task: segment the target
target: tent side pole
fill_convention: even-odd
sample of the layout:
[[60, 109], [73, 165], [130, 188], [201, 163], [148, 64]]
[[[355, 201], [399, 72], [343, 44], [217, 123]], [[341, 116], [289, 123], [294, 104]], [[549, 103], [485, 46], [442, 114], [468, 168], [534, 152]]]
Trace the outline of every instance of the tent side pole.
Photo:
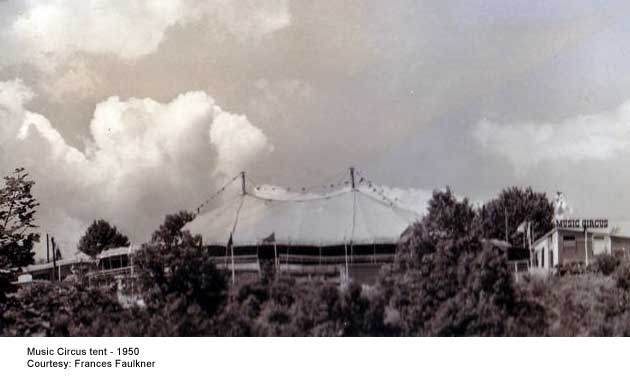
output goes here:
[[258, 270], [259, 278], [262, 278], [262, 273], [259, 256], [259, 246], [260, 242], [257, 242], [256, 247], [256, 255]]
[[347, 282], [349, 273], [348, 252], [348, 247], [347, 242], [344, 242], [345, 254], [345, 279]]
[[277, 243], [274, 239], [274, 260], [278, 260], [279, 258], [277, 251]]
[[235, 270], [234, 253], [234, 249], [232, 244], [230, 251], [231, 249], [231, 267], [232, 285], [236, 284], [235, 283]]
[[376, 263], [376, 249], [375, 240], [373, 240], [373, 263]]
[[320, 238], [319, 247], [319, 264], [321, 267], [322, 261], [322, 245], [321, 240]]
[[351, 243], [350, 248], [350, 263], [353, 263], [354, 254], [353, 256], [354, 250], [354, 245], [355, 244]]

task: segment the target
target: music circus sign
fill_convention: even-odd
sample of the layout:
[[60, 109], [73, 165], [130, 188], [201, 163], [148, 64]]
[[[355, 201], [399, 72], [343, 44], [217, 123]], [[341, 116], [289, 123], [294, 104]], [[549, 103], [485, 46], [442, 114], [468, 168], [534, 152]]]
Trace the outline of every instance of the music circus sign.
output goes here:
[[608, 219], [557, 219], [556, 222], [556, 227], [561, 228], [583, 228], [581, 229], [590, 228], [598, 228], [602, 229], [608, 227]]

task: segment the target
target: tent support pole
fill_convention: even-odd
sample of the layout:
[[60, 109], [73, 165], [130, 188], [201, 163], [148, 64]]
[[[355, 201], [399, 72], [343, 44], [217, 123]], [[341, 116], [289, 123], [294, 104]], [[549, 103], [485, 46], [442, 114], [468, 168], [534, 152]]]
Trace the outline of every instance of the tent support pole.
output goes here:
[[321, 241], [320, 239], [319, 248], [319, 264], [321, 267], [322, 261], [322, 246]]
[[348, 253], [348, 247], [347, 242], [344, 243], [345, 253], [345, 281], [347, 281], [349, 276], [349, 272]]
[[354, 249], [354, 245], [353, 242], [350, 246], [350, 263], [353, 263], [353, 257]]
[[260, 263], [259, 252], [259, 246], [260, 242], [257, 242], [256, 249], [256, 255], [258, 270], [259, 278], [262, 278], [262, 272]]
[[376, 263], [376, 251], [375, 242], [373, 239], [373, 263]]
[[240, 173], [241, 177], [241, 182], [242, 194], [243, 196], [247, 194], [246, 185], [245, 171], [243, 171]]
[[235, 270], [234, 253], [234, 249], [232, 244], [231, 249], [231, 273], [232, 285], [236, 284], [235, 283]]
[[274, 241], [274, 259], [276, 262], [279, 258], [277, 251], [277, 243], [278, 242]]
[[354, 167], [350, 167], [349, 169], [350, 173], [351, 185], [352, 190], [354, 190], [356, 189], [355, 178], [355, 169]]

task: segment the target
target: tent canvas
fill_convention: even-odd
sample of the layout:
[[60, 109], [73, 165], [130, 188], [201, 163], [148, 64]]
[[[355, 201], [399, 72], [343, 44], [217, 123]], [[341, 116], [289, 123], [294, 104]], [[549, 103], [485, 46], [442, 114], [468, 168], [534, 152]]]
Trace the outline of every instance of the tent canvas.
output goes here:
[[202, 236], [205, 245], [226, 245], [232, 233], [234, 246], [257, 245], [274, 232], [277, 244], [298, 245], [321, 245], [350, 244], [396, 243], [405, 229], [420, 218], [420, 214], [397, 206], [394, 202], [375, 194], [371, 185], [358, 185], [354, 188], [346, 187], [330, 192], [324, 193], [262, 192], [256, 189], [248, 190], [244, 193], [227, 193], [221, 205], [196, 217], [185, 229]]

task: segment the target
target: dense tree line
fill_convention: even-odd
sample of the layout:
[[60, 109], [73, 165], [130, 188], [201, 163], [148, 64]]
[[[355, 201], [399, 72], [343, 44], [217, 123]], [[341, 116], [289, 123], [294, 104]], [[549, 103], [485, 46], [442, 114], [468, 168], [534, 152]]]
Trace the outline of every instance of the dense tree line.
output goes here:
[[3, 307], [3, 335], [28, 336], [206, 336], [362, 336], [457, 335], [488, 336], [505, 335], [528, 336], [597, 336], [630, 335], [630, 267], [625, 264], [611, 275], [595, 272], [544, 279], [525, 278], [514, 286], [512, 295], [502, 296], [484, 290], [484, 278], [474, 280], [454, 296], [442, 302], [432, 303], [429, 298], [425, 298], [412, 272], [400, 277], [388, 276], [384, 284], [366, 290], [355, 284], [342, 288], [326, 283], [299, 283], [291, 278], [278, 278], [266, 285], [256, 282], [242, 284], [232, 291], [225, 288], [218, 296], [222, 306], [211, 314], [202, 299], [189, 299], [182, 293], [168, 294], [163, 302], [144, 307], [122, 307], [114, 293], [99, 289], [87, 289], [75, 284], [41, 283], [20, 289]]
[[341, 286], [325, 282], [303, 281], [269, 272], [260, 279], [243, 282], [231, 287], [225, 273], [216, 268], [201, 245], [200, 238], [182, 230], [182, 226], [194, 218], [193, 214], [182, 212], [168, 216], [136, 255], [137, 291], [141, 297], [122, 302], [115, 289], [87, 289], [77, 280], [58, 283], [39, 282], [10, 292], [0, 303], [0, 332], [4, 335], [83, 336], [204, 336], [523, 336], [630, 335], [630, 263], [610, 256], [601, 257], [590, 267], [578, 273], [568, 270], [548, 278], [522, 277], [516, 282], [501, 253], [484, 241], [501, 236], [500, 227], [488, 227], [505, 221], [505, 205], [513, 215], [521, 212], [539, 225], [539, 233], [551, 226], [551, 205], [542, 194], [511, 188], [482, 208], [475, 208], [465, 199], [459, 199], [449, 189], [434, 192], [426, 216], [403, 234], [395, 263], [384, 268], [373, 287], [349, 283]]

